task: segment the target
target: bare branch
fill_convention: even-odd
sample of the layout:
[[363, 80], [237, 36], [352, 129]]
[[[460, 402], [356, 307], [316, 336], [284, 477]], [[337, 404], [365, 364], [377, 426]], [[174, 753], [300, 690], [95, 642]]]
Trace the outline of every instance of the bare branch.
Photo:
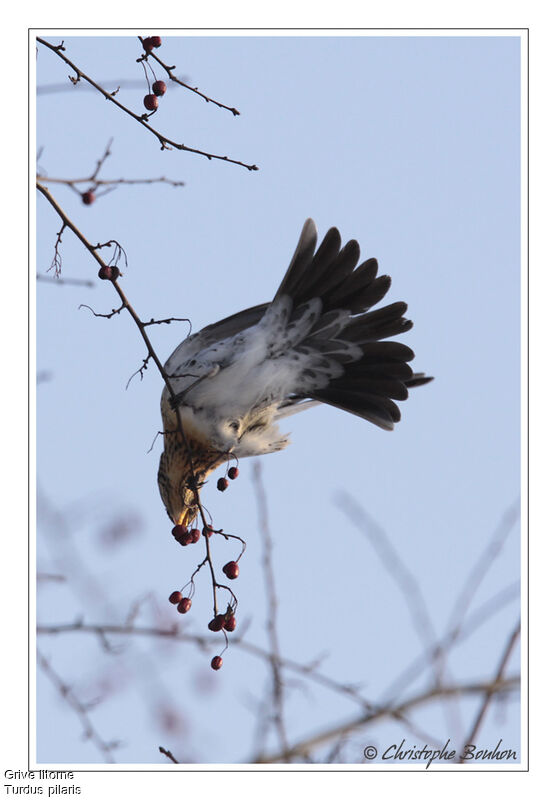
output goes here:
[[[472, 743], [477, 740], [477, 736], [489, 706], [496, 692], [495, 687], [502, 682], [507, 665], [513, 650], [520, 634], [520, 622], [518, 622], [511, 634], [502, 655], [496, 671], [493, 683], [486, 688], [482, 702], [472, 727], [469, 735], [465, 740], [465, 744]], [[465, 759], [461, 757], [459, 764]]]
[[[120, 274], [117, 266], [110, 266], [110, 263], [117, 263], [122, 253], [126, 256], [121, 245], [113, 239], [103, 244], [93, 245], [69, 218], [52, 196], [47, 188], [37, 182], [37, 188], [55, 210], [65, 225], [74, 233], [100, 266], [99, 277], [111, 276], [110, 280], [122, 303], [120, 309], [115, 309], [108, 315], [100, 315], [93, 311], [96, 316], [110, 317], [125, 309], [129, 313], [138, 329], [147, 349], [148, 356], [144, 361], [144, 367], [150, 358], [155, 364], [169, 392], [171, 404], [174, 408], [177, 430], [187, 452], [192, 476], [195, 472], [192, 448], [185, 432], [176, 395], [169, 376], [165, 370], [149, 338], [145, 328], [154, 322], [144, 323], [128, 300], [117, 280]], [[212, 584], [214, 617], [218, 615], [218, 589], [225, 589], [232, 598], [235, 608], [237, 604], [237, 598], [229, 587], [219, 583], [216, 579], [209, 540], [214, 527], [207, 517], [206, 511], [200, 500], [198, 482], [194, 481], [190, 488], [193, 493], [195, 504], [202, 521], [204, 530], [211, 532], [204, 537], [206, 557], [202, 563], [208, 565]], [[99, 255], [98, 250], [113, 244], [115, 248], [111, 261], [108, 265]], [[242, 554], [245, 548], [245, 542], [239, 537], [233, 537], [243, 542]], [[227, 454], [217, 454], [220, 461]], [[225, 633], [226, 647], [228, 641]]]
[[70, 278], [67, 277], [63, 278], [54, 278], [48, 277], [39, 273], [36, 276], [37, 281], [57, 286], [68, 285], [72, 285], [90, 288], [94, 288], [95, 286], [94, 282], [86, 279]]
[[269, 661], [272, 675], [272, 693], [274, 709], [273, 720], [278, 735], [281, 749], [287, 753], [289, 749], [284, 718], [284, 684], [281, 672], [281, 665], [277, 624], [277, 616], [278, 604], [272, 562], [272, 539], [270, 533], [268, 512], [265, 492], [261, 474], [262, 470], [260, 461], [255, 461], [252, 473], [259, 516], [259, 527], [263, 540], [263, 560], [264, 582], [267, 593], [267, 627], [270, 651], [270, 657]]
[[483, 604], [460, 625], [458, 630], [454, 629], [450, 631], [431, 648], [416, 658], [392, 683], [382, 697], [393, 701], [407, 687], [415, 680], [432, 661], [442, 653], [446, 656], [451, 648], [457, 643], [463, 641], [474, 633], [496, 613], [520, 596], [520, 584], [515, 582], [498, 593]]
[[[169, 66], [166, 64], [151, 50], [150, 52], [142, 55], [138, 61], [143, 61], [150, 57], [152, 57], [166, 72], [170, 80], [196, 94], [207, 102], [215, 105], [220, 108], [230, 111], [235, 116], [239, 116], [240, 112], [236, 108], [228, 106], [213, 99], [201, 92], [197, 87], [193, 87], [187, 84], [182, 80], [174, 75], [172, 71], [176, 66]], [[142, 37], [138, 37], [142, 43], [143, 43]]]
[[51, 573], [37, 572], [36, 578], [38, 582], [52, 582], [61, 583], [66, 582], [67, 578], [61, 574]]
[[131, 375], [126, 384], [126, 390], [127, 390], [133, 378], [139, 374], [141, 382], [143, 379], [143, 373], [147, 370], [149, 361], [151, 356], [149, 355], [143, 359], [143, 364]]
[[60, 277], [62, 264], [59, 249], [62, 242], [62, 236], [67, 224], [63, 222], [61, 229], [58, 231], [55, 244], [55, 250], [53, 259], [50, 266], [47, 271], [54, 269], [55, 277], [58, 278]]
[[63, 44], [56, 46], [37, 36], [37, 41], [59, 56], [76, 74], [75, 78], [69, 77], [75, 83], [82, 79], [86, 81], [96, 89], [108, 100], [134, 119], [157, 138], [163, 150], [172, 148], [197, 154], [205, 157], [209, 160], [216, 159], [241, 166], [250, 171], [255, 171], [259, 169], [256, 164], [249, 165], [239, 160], [233, 159], [227, 156], [219, 155], [196, 149], [174, 141], [154, 129], [147, 121], [149, 115], [145, 114], [140, 116], [124, 105], [115, 98], [113, 93], [109, 93], [87, 75], [63, 54]]
[[[174, 641], [195, 644], [204, 652], [214, 645], [214, 639], [196, 634], [180, 631], [177, 625], [167, 628], [140, 626], [126, 626], [114, 624], [92, 624], [79, 620], [70, 623], [52, 624], [38, 624], [36, 634], [54, 636], [78, 633], [96, 636], [102, 633], [106, 636], [115, 636], [170, 639]], [[314, 664], [305, 665], [284, 657], [280, 657], [280, 666], [332, 691], [345, 696], [364, 710], [370, 711], [378, 707], [358, 693], [355, 687], [337, 681], [318, 671]], [[264, 648], [246, 641], [241, 638], [234, 638], [230, 644], [264, 661], [269, 661], [270, 655]]]
[[96, 317], [109, 319], [118, 314], [123, 310], [124, 310], [125, 306], [123, 305], [116, 309], [112, 309], [112, 311], [108, 313], [99, 313], [94, 311], [89, 305], [85, 304], [80, 304], [77, 309], [86, 308], [91, 311], [92, 314]]
[[77, 715], [82, 725], [85, 737], [93, 742], [93, 743], [102, 754], [105, 761], [109, 763], [116, 763], [112, 753], [117, 746], [116, 742], [108, 742], [103, 739], [92, 724], [89, 714], [90, 708], [79, 700], [73, 691], [62, 679], [54, 669], [47, 658], [38, 651], [38, 662], [41, 669], [55, 687], [64, 700]]
[[166, 756], [169, 760], [176, 764], [180, 764], [179, 763], [170, 751], [161, 746], [159, 746], [159, 752], [160, 752]]
[[520, 509], [520, 503], [516, 502], [506, 510], [485, 549], [481, 554], [471, 571], [464, 581], [462, 590], [456, 600], [449, 620], [448, 627], [458, 634], [459, 626], [462, 622], [473, 599], [485, 577], [502, 550], [519, 517]]
[[507, 693], [515, 690], [519, 687], [520, 679], [518, 675], [514, 675], [508, 678], [486, 683], [482, 682], [478, 683], [436, 686], [418, 694], [395, 706], [382, 707], [372, 712], [350, 719], [345, 722], [322, 731], [312, 736], [302, 740], [288, 751], [271, 754], [262, 754], [258, 759], [258, 763], [280, 763], [296, 757], [303, 757], [320, 745], [367, 726], [387, 717], [399, 717], [404, 715], [409, 711], [433, 700], [464, 695], [470, 695], [483, 694], [488, 692], [492, 695]]
[[340, 493], [338, 506], [368, 539], [372, 544], [386, 569], [398, 585], [406, 602], [411, 619], [424, 647], [429, 650], [435, 642], [436, 638], [435, 631], [419, 583], [396, 551], [385, 532], [378, 524], [350, 494]]

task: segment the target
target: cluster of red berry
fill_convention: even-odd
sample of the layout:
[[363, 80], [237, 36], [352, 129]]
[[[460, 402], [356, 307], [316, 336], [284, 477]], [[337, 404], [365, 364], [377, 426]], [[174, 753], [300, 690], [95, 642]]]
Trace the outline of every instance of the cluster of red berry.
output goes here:
[[180, 591], [176, 590], [171, 593], [169, 597], [169, 602], [177, 607], [178, 612], [183, 614], [188, 612], [190, 610], [192, 603], [191, 598], [187, 597], [183, 597]]
[[[161, 80], [156, 80], [152, 85], [152, 93], [146, 95], [143, 100], [144, 105], [147, 110], [155, 112], [158, 107], [158, 98], [165, 94], [167, 87], [165, 82]], [[150, 36], [142, 40], [143, 47], [147, 54], [151, 53], [152, 50], [161, 46], [162, 40], [160, 36]]]
[[217, 614], [208, 624], [208, 628], [213, 632], [218, 632], [222, 630], [229, 632], [234, 631], [236, 626], [236, 620], [231, 608], [229, 607], [226, 614]]
[[[172, 534], [179, 544], [183, 546], [196, 543], [198, 542], [201, 536], [201, 531], [196, 528], [189, 529], [183, 525], [176, 525], [172, 530]], [[203, 531], [203, 535], [210, 537], [214, 531], [204, 527]]]
[[[175, 525], [171, 532], [177, 542], [183, 546], [197, 543], [202, 536], [211, 537], [215, 531], [211, 527], [204, 525], [202, 532], [197, 528], [188, 529], [185, 525]], [[225, 614], [216, 614], [208, 624], [209, 631], [217, 632], [223, 631], [232, 632], [236, 627], [236, 619], [232, 609], [229, 605]], [[181, 590], [174, 590], [169, 597], [170, 603], [177, 606], [177, 611], [183, 614], [188, 612], [192, 604], [191, 597], [183, 597]], [[222, 571], [231, 581], [239, 577], [239, 566], [238, 561], [229, 561], [223, 566]], [[211, 667], [215, 670], [222, 668], [223, 658], [219, 655], [212, 658]], [[225, 491], [229, 484], [226, 477], [220, 477], [217, 482], [218, 491]], [[239, 468], [234, 466], [228, 469], [227, 475], [230, 480], [235, 480], [239, 474]]]
[[[229, 605], [225, 614], [216, 614], [208, 624], [209, 630], [213, 632], [221, 632], [219, 631], [233, 632], [236, 627], [236, 620], [232, 607]], [[192, 601], [190, 597], [184, 597], [181, 591], [175, 590], [169, 595], [169, 602], [177, 607], [178, 612], [184, 614], [190, 610], [192, 605]], [[211, 662], [211, 666], [214, 670], [218, 670], [222, 667], [223, 661], [221, 656], [214, 656]]]
[[[217, 482], [217, 489], [222, 492], [226, 490], [229, 484], [228, 480], [224, 477], [220, 477]], [[238, 477], [239, 473], [239, 469], [236, 467], [231, 467], [228, 471], [228, 477], [230, 480], [234, 480]]]

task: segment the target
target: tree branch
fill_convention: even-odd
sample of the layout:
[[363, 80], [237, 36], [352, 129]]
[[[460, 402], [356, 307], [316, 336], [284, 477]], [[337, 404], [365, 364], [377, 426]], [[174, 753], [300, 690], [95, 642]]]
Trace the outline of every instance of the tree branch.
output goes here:
[[435, 699], [454, 697], [462, 695], [475, 695], [489, 692], [491, 696], [495, 694], [516, 690], [520, 683], [520, 678], [517, 674], [508, 678], [486, 683], [477, 683], [457, 685], [435, 686], [397, 705], [380, 708], [372, 712], [352, 718], [341, 724], [328, 728], [317, 734], [302, 740], [288, 751], [271, 754], [263, 754], [258, 758], [257, 763], [278, 763], [298, 757], [302, 757], [324, 743], [360, 729], [386, 717], [394, 718], [405, 714], [411, 709], [415, 708]]
[[148, 124], [146, 113], [140, 116], [116, 99], [113, 93], [108, 92], [86, 74], [63, 54], [63, 42], [59, 45], [53, 45], [38, 36], [37, 41], [52, 51], [68, 65], [75, 73], [77, 77], [70, 80], [76, 83], [82, 79], [86, 81], [104, 96], [108, 100], [115, 105], [122, 111], [131, 117], [157, 138], [163, 150], [172, 148], [197, 154], [205, 157], [209, 160], [216, 159], [241, 166], [250, 171], [256, 171], [260, 168], [256, 164], [249, 165], [241, 161], [226, 156], [210, 153], [176, 142], [165, 136]]
[[[469, 735], [465, 740], [465, 744], [469, 744], [474, 743], [477, 739], [477, 735], [487, 712], [489, 706], [493, 697], [496, 692], [493, 687], [496, 686], [503, 681], [504, 673], [513, 650], [520, 634], [520, 623], [519, 621], [510, 636], [497, 668], [493, 683], [487, 687], [479, 710]], [[462, 756], [458, 763], [463, 763], [464, 759]]]

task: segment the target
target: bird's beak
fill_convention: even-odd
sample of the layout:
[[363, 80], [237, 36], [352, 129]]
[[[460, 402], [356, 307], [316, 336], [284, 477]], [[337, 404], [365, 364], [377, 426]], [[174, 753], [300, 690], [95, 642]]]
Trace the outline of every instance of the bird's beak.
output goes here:
[[182, 507], [178, 513], [173, 516], [174, 525], [181, 525], [188, 527], [197, 515], [198, 511], [197, 505], [195, 503], [194, 494], [189, 492], [187, 494], [188, 504]]

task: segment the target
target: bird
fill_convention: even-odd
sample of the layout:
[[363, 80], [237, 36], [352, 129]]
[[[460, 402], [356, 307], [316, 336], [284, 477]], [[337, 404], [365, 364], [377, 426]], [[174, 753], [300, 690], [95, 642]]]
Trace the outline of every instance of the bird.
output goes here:
[[408, 363], [415, 357], [411, 348], [390, 338], [408, 332], [414, 323], [404, 317], [408, 304], [398, 301], [375, 309], [390, 289], [391, 277], [378, 274], [378, 262], [374, 257], [360, 262], [360, 246], [354, 238], [343, 244], [337, 227], [329, 228], [317, 249], [318, 234], [314, 220], [307, 218], [290, 264], [272, 301], [251, 307], [206, 327], [182, 341], [163, 365], [167, 378], [161, 399], [164, 446], [158, 470], [158, 486], [167, 514], [175, 525], [188, 527], [199, 514], [199, 490], [210, 473], [219, 466], [232, 460], [282, 451], [290, 440], [279, 428], [280, 421], [293, 414], [324, 403], [360, 417], [385, 430], [392, 430], [401, 417], [397, 402], [408, 398], [408, 390], [433, 380], [423, 372], [414, 372]]

